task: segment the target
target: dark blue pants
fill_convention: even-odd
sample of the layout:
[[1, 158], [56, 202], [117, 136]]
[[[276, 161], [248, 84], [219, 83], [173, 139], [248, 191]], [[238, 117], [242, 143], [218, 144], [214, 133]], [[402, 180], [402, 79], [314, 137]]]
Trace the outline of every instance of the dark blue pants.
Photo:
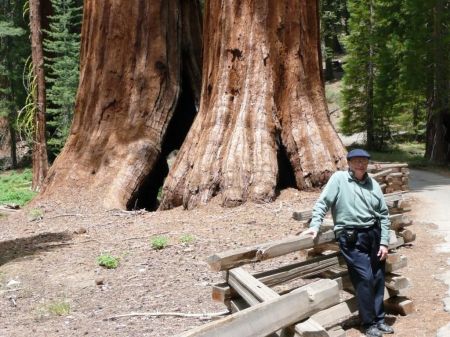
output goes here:
[[341, 234], [338, 239], [341, 251], [347, 264], [351, 281], [355, 289], [357, 298], [360, 317], [363, 326], [367, 327], [375, 323], [384, 322], [384, 318], [385, 314], [383, 302], [385, 282], [385, 261], [381, 261], [377, 255], [380, 244], [380, 237], [381, 231], [378, 226], [373, 226], [368, 229], [357, 229], [357, 238], [355, 243], [350, 243], [346, 236]]

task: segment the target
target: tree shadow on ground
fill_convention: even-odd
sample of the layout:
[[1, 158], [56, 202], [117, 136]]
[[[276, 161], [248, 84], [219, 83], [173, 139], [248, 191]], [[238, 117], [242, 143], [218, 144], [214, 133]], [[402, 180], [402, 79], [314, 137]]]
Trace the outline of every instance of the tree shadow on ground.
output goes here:
[[5, 241], [0, 242], [0, 266], [10, 261], [27, 256], [36, 254], [37, 252], [48, 251], [64, 246], [71, 245], [67, 241], [72, 240], [72, 235], [67, 232], [60, 232], [58, 233], [44, 233], [34, 236]]

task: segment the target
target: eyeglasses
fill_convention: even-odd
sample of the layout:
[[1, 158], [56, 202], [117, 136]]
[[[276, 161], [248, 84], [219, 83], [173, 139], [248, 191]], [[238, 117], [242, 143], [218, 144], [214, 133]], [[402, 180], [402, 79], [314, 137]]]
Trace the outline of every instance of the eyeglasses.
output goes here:
[[357, 157], [350, 159], [350, 163], [360, 165], [368, 165], [369, 161], [367, 158], [361, 157]]

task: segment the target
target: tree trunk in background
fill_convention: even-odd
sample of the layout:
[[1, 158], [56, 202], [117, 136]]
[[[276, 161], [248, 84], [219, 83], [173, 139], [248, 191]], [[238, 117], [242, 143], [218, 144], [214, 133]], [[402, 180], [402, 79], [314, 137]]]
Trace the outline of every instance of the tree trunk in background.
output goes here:
[[301, 189], [323, 185], [333, 172], [346, 166], [346, 150], [330, 122], [325, 99], [321, 65], [318, 10], [316, 1], [303, 0], [281, 1], [238, 1], [209, 1], [205, 7], [205, 19], [202, 93], [199, 113], [180, 151], [164, 185], [161, 210], [181, 205], [188, 208], [207, 202], [220, 192], [224, 206], [234, 206], [249, 200], [266, 202], [275, 199], [277, 185], [285, 178], [292, 177], [292, 184]]
[[46, 99], [45, 86], [44, 63], [42, 39], [42, 32], [41, 21], [40, 4], [40, 0], [29, 0], [32, 57], [34, 72], [36, 79], [37, 88], [36, 97], [36, 110], [34, 118], [34, 123], [35, 129], [34, 133], [32, 163], [33, 167], [32, 190], [39, 190], [43, 181], [47, 174], [48, 168], [48, 162], [46, 145], [45, 126], [45, 119]]
[[433, 80], [432, 87], [428, 101], [431, 103], [428, 109], [426, 137], [426, 147], [425, 158], [434, 163], [443, 164], [450, 163], [450, 109], [449, 105], [450, 87], [450, 73], [449, 69], [450, 65], [448, 41], [449, 29], [445, 17], [448, 17], [448, 8], [445, 8], [444, 0], [437, 0], [433, 9], [432, 17], [433, 23], [433, 34], [432, 38], [433, 44], [432, 52]]
[[[369, 40], [369, 52], [367, 65], [366, 78], [367, 78], [366, 87], [367, 92], [366, 93], [366, 132], [367, 136], [366, 141], [366, 145], [368, 149], [376, 149], [375, 131], [374, 104], [374, 42]], [[369, 36], [373, 36], [374, 20], [374, 8], [373, 2], [374, 1], [370, 0], [369, 5], [370, 16], [369, 27]]]
[[17, 169], [18, 164], [17, 159], [17, 142], [16, 131], [10, 119], [8, 119], [8, 124], [9, 132], [10, 138], [9, 136], [10, 144], [10, 152], [12, 167], [12, 169]]
[[[64, 188], [86, 192], [103, 200], [106, 207], [114, 208], [131, 208], [138, 204], [148, 205], [149, 201], [140, 199], [149, 198], [144, 189], [159, 185], [153, 181], [162, 178], [157, 176], [164, 168], [165, 160], [162, 156], [162, 147], [168, 152], [174, 149], [163, 144], [169, 122], [174, 114], [183, 89], [191, 102], [197, 103], [201, 77], [200, 68], [201, 38], [200, 8], [197, 0], [184, 1], [178, 0], [144, 1], [135, 0], [123, 1], [116, 0], [106, 1], [87, 0], [84, 4], [84, 10], [81, 43], [81, 61], [80, 82], [77, 95], [74, 118], [70, 134], [63, 150], [50, 170], [43, 196]], [[178, 107], [176, 114], [183, 114], [186, 107]], [[191, 49], [182, 49], [188, 45]], [[178, 129], [186, 126], [178, 125]]]

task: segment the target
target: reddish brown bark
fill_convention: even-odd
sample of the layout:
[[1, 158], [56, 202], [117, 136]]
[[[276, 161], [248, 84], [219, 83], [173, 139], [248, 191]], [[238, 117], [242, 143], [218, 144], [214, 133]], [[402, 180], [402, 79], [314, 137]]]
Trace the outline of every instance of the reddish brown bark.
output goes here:
[[[277, 184], [282, 177], [294, 173], [296, 187], [303, 189], [324, 184], [332, 172], [345, 166], [345, 150], [329, 120], [321, 71], [317, 1], [308, 0], [260, 1], [211, 1], [206, 3], [205, 16], [202, 93], [199, 113], [165, 182], [161, 209], [182, 205], [188, 209], [209, 201], [215, 194], [221, 194], [223, 205], [232, 206], [249, 200], [268, 201], [275, 199]], [[287, 155], [291, 167], [280, 172], [278, 158], [283, 157], [283, 151]]]
[[29, 0], [29, 7], [31, 38], [32, 59], [34, 74], [36, 78], [36, 110], [34, 118], [34, 128], [32, 164], [33, 168], [32, 186], [33, 190], [39, 190], [48, 172], [48, 164], [45, 129], [46, 122], [45, 118], [46, 108], [46, 93], [45, 84], [44, 63], [43, 46], [42, 42], [41, 9], [40, 0]]
[[[88, 192], [102, 199], [107, 207], [133, 207], [140, 197], [139, 190], [143, 185], [147, 186], [160, 157], [166, 130], [176, 108], [182, 86], [182, 72], [190, 72], [197, 77], [191, 83], [191, 93], [198, 92], [200, 73], [200, 51], [194, 56], [195, 48], [188, 50], [182, 49], [182, 36], [190, 47], [201, 45], [200, 27], [198, 2], [194, 0], [189, 1], [171, 0], [158, 1], [120, 0], [102, 1], [87, 0], [84, 4], [81, 51], [81, 71], [73, 124], [67, 143], [50, 170], [44, 193], [45, 195], [63, 188]], [[186, 20], [192, 20], [190, 26], [186, 26]]]

